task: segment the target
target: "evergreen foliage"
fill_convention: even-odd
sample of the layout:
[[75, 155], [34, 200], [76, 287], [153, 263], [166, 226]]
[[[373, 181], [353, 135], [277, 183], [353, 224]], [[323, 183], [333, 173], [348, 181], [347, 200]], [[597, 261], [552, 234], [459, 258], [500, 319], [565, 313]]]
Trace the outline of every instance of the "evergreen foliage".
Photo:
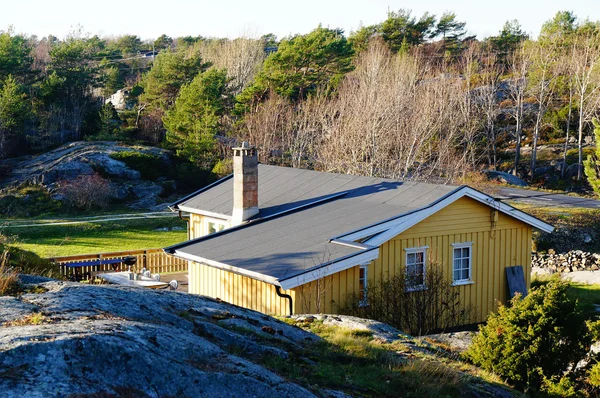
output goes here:
[[178, 155], [186, 158], [195, 163], [211, 166], [214, 160], [213, 148], [215, 144], [215, 135], [222, 129], [220, 120], [223, 115], [230, 100], [227, 89], [227, 76], [225, 70], [212, 69], [197, 75], [188, 85], [183, 86], [173, 107], [165, 116], [163, 120], [167, 133], [166, 137], [167, 141], [176, 151]]
[[163, 51], [155, 59], [152, 69], [143, 77], [141, 84], [144, 91], [140, 99], [141, 102], [146, 103], [152, 108], [159, 108], [165, 111], [172, 107], [182, 86], [191, 82], [198, 73], [203, 71], [208, 67], [199, 56], [188, 56], [182, 52], [172, 51]]
[[298, 35], [281, 41], [277, 52], [272, 54], [266, 59], [262, 70], [257, 76], [254, 84], [239, 95], [238, 102], [247, 105], [264, 99], [270, 89], [278, 94], [292, 100], [300, 100], [321, 87], [331, 90], [337, 86], [345, 74], [353, 69], [352, 60], [354, 53], [352, 46], [344, 36], [342, 30], [319, 27], [306, 35]]
[[382, 24], [380, 30], [382, 36], [389, 45], [392, 51], [398, 51], [403, 47], [403, 43], [407, 43], [410, 45], [418, 45], [423, 43], [427, 40], [436, 36], [436, 21], [435, 16], [426, 12], [418, 20], [411, 15], [411, 11], [406, 9], [401, 9], [396, 12], [392, 11], [388, 13], [388, 18]]
[[584, 161], [584, 171], [589, 183], [596, 195], [600, 195], [600, 127], [600, 123], [597, 119], [593, 119], [594, 131], [596, 142], [596, 147], [595, 154], [588, 155], [587, 160]]
[[554, 380], [559, 379], [557, 383], [567, 387], [569, 383], [562, 379], [566, 372], [586, 356], [593, 339], [592, 324], [586, 323], [574, 300], [567, 296], [568, 285], [558, 280], [553, 280], [546, 284], [532, 289], [526, 297], [517, 296], [511, 300], [509, 305], [500, 305], [497, 313], [490, 314], [487, 323], [479, 328], [479, 333], [474, 339], [465, 355], [475, 364], [500, 375], [521, 388], [534, 390], [558, 388]]

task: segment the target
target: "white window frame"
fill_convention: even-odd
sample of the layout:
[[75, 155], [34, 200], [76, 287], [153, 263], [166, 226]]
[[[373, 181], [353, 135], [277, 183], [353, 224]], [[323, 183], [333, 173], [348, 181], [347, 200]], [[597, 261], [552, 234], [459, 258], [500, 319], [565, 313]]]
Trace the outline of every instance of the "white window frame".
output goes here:
[[[368, 287], [368, 265], [370, 264], [363, 264], [359, 266], [359, 295], [360, 297], [358, 305], [361, 307], [369, 306], [368, 305], [367, 291]], [[362, 293], [360, 290], [360, 284], [361, 282], [360, 271], [364, 270], [363, 289]]]
[[406, 285], [406, 291], [411, 291], [422, 290], [426, 289], [426, 283], [427, 261], [427, 252], [428, 246], [420, 246], [422, 247], [405, 248], [405, 265], [406, 279], [407, 283], [409, 279], [408, 276], [408, 265], [409, 267], [408, 259], [408, 255], [410, 254], [423, 253], [423, 283], [419, 285], [410, 286]]
[[214, 218], [210, 218], [206, 217], [204, 219], [204, 236], [207, 236], [211, 234], [210, 229], [209, 224], [216, 224], [214, 225], [224, 227], [220, 230], [216, 230], [213, 234], [221, 231], [226, 229], [230, 226], [229, 225], [227, 221]]
[[[452, 270], [451, 268], [452, 275], [452, 285], [457, 286], [469, 284], [473, 284], [474, 282], [472, 278], [473, 262], [473, 242], [462, 242], [458, 243], [452, 243]], [[468, 279], [455, 279], [454, 275], [455, 271], [455, 249], [461, 249], [461, 253], [463, 248], [469, 248], [469, 254], [468, 261], [469, 259], [468, 274]], [[462, 264], [460, 270], [463, 271]], [[461, 255], [461, 259], [465, 259]]]

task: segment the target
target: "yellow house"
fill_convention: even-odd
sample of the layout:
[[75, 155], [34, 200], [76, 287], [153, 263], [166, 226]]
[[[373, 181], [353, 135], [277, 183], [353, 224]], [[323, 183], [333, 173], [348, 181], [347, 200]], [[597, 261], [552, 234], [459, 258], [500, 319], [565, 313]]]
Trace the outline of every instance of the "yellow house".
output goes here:
[[172, 210], [189, 213], [189, 241], [166, 248], [166, 252], [189, 261], [189, 292], [208, 296], [269, 314], [286, 315], [293, 313], [336, 313], [345, 306], [350, 295], [362, 297], [371, 286], [375, 286], [384, 279], [402, 272], [414, 287], [422, 287], [428, 270], [432, 263], [438, 264], [448, 276], [448, 284], [459, 293], [461, 301], [472, 309], [471, 322], [482, 322], [498, 303], [510, 298], [505, 267], [521, 266], [525, 276], [525, 286], [529, 289], [531, 258], [532, 228], [552, 232], [552, 226], [470, 187], [441, 185], [320, 172], [258, 164], [255, 149], [245, 143], [234, 150], [234, 173], [173, 204]]

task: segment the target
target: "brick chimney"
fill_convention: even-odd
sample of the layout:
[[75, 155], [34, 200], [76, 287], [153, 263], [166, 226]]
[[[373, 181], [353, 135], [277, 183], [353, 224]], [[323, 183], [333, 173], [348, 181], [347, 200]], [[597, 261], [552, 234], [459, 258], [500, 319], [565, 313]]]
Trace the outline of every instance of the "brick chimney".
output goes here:
[[255, 215], [259, 213], [258, 202], [258, 161], [256, 148], [244, 141], [240, 147], [233, 147], [233, 197], [232, 226], [241, 224]]

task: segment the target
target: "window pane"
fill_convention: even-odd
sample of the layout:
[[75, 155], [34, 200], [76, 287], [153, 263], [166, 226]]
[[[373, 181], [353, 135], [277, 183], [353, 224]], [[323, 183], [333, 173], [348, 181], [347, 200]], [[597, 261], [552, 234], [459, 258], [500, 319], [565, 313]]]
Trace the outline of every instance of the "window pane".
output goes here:
[[461, 260], [456, 258], [454, 260], [454, 269], [456, 270], [460, 269], [461, 265]]
[[464, 268], [468, 269], [469, 267], [469, 260], [468, 258], [464, 258], [462, 261], [462, 266], [463, 270]]
[[415, 258], [415, 253], [408, 253], [407, 256], [407, 265], [412, 264], [416, 263], [415, 262], [416, 256]]
[[421, 263], [423, 263], [424, 259], [423, 261], [423, 252], [417, 252], [416, 255], [416, 262]]
[[208, 233], [211, 234], [215, 233], [216, 232], [215, 223], [211, 222], [209, 222], [208, 225]]
[[462, 255], [463, 257], [467, 257], [468, 259], [469, 255], [469, 250], [471, 250], [467, 247], [468, 248], [463, 248], [462, 251]]
[[453, 273], [453, 279], [456, 281], [461, 279], [460, 276], [460, 272], [459, 270], [455, 270]]
[[461, 256], [461, 249], [459, 248], [455, 248], [454, 251], [454, 258], [457, 258]]
[[466, 280], [470, 279], [469, 278], [469, 273], [468, 269], [466, 269], [462, 270], [462, 272], [461, 279]]

